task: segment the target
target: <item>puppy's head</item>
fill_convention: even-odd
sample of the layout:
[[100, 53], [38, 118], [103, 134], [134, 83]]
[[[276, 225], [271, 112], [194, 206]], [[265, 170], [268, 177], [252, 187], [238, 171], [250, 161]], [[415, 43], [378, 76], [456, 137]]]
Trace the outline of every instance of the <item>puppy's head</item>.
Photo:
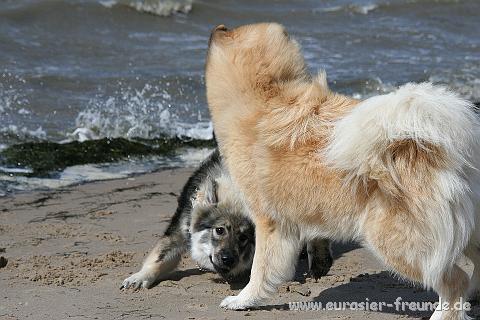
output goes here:
[[204, 232], [202, 239], [196, 243], [192, 240], [192, 246], [203, 246], [211, 264], [205, 267], [214, 270], [227, 279], [237, 278], [248, 273], [252, 264], [255, 246], [254, 227], [251, 221], [241, 213], [237, 212], [228, 204], [224, 204], [220, 206], [214, 206], [201, 208], [198, 213], [200, 217], [192, 229], [192, 233]]
[[232, 86], [241, 90], [262, 89], [267, 89], [275, 83], [291, 81], [308, 77], [305, 66], [304, 60], [297, 42], [288, 35], [283, 26], [275, 23], [262, 23], [258, 24], [244, 25], [233, 29], [229, 29], [223, 25], [217, 26], [211, 33], [206, 65], [207, 94], [215, 94], [215, 90], [226, 90], [231, 91]]
[[200, 199], [194, 203], [191, 228], [192, 236], [192, 256], [200, 266], [217, 272], [226, 279], [233, 279], [248, 275], [252, 265], [255, 246], [255, 233], [253, 224], [244, 211], [245, 209], [239, 204], [238, 200], [227, 194], [227, 191], [217, 192], [225, 188], [221, 178], [220, 183], [214, 182], [208, 182], [200, 188]]

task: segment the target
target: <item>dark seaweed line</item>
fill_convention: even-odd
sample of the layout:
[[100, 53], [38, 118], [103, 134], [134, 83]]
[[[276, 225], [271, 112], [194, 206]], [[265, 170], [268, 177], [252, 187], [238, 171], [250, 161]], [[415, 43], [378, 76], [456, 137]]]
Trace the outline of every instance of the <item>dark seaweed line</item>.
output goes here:
[[138, 157], [152, 155], [158, 155], [165, 156], [174, 155], [179, 149], [188, 147], [195, 148], [212, 147], [215, 145], [214, 140], [203, 140], [164, 137], [154, 140], [130, 140], [122, 138], [91, 140], [80, 142], [75, 141], [67, 143], [43, 142], [28, 142], [11, 146], [0, 152], [0, 165], [11, 168], [28, 168], [32, 172], [20, 173], [14, 173], [20, 175], [31, 177], [48, 177], [53, 175], [68, 167], [76, 165], [106, 163], [114, 162], [131, 157]]

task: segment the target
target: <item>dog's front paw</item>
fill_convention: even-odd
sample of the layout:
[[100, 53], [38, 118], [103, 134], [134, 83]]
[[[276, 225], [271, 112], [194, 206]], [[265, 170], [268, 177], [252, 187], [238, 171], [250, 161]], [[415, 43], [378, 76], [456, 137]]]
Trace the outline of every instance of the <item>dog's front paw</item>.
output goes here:
[[312, 260], [312, 263], [310, 267], [310, 274], [313, 279], [317, 280], [322, 277], [328, 274], [333, 262], [333, 259], [329, 253], [322, 258], [323, 259], [318, 258], [318, 257]]
[[246, 299], [241, 296], [242, 295], [238, 295], [236, 296], [229, 296], [227, 297], [221, 302], [220, 307], [227, 309], [236, 310], [242, 310], [247, 309], [256, 305], [255, 301], [250, 299]]
[[123, 281], [121, 286], [120, 289], [126, 289], [131, 288], [135, 289], [146, 288], [150, 288], [154, 282], [156, 280], [146, 272], [141, 271], [134, 274], [127, 278]]

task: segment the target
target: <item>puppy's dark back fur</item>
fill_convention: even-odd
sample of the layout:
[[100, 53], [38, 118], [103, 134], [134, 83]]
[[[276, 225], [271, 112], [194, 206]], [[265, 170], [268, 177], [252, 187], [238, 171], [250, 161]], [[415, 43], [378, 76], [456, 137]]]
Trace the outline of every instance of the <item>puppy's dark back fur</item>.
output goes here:
[[181, 218], [185, 216], [185, 214], [190, 215], [192, 208], [192, 204], [191, 199], [195, 194], [199, 185], [207, 178], [208, 174], [208, 170], [214, 166], [221, 163], [221, 158], [218, 149], [215, 150], [200, 166], [190, 177], [184, 187], [178, 199], [178, 205], [175, 213], [171, 220], [169, 225], [167, 229], [164, 234], [164, 236], [170, 236], [174, 231], [179, 229], [181, 221]]

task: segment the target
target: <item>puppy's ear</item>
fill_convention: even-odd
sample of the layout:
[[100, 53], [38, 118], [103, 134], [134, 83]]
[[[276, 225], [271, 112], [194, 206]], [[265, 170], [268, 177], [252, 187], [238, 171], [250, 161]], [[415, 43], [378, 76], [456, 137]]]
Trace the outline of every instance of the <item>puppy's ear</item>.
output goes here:
[[216, 181], [217, 180], [211, 179], [205, 184], [205, 194], [206, 202], [211, 205], [218, 203], [218, 193], [217, 195], [218, 186]]
[[197, 191], [195, 196], [192, 202], [193, 207], [200, 206], [198, 205], [205, 206], [209, 206], [214, 205], [218, 203], [217, 186], [217, 182], [213, 179], [207, 179], [200, 187]]

